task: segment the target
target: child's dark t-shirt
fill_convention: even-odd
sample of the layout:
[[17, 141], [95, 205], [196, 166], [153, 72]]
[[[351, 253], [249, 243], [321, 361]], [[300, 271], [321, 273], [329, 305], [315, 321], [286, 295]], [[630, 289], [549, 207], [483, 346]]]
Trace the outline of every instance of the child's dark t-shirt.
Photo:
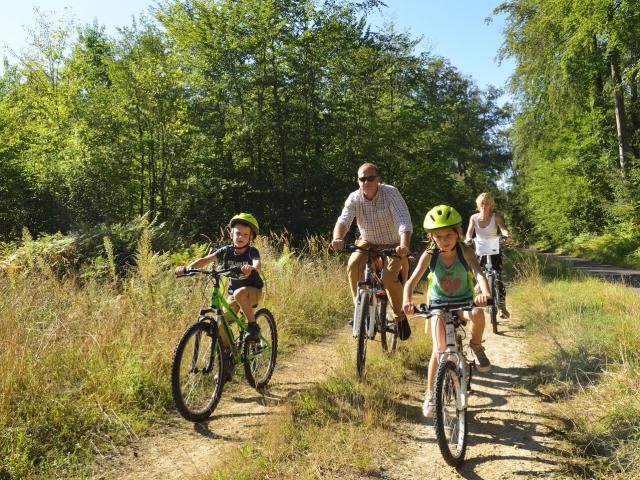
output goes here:
[[[228, 245], [217, 250], [213, 253], [217, 259], [225, 268], [232, 267], [240, 267], [243, 265], [252, 265], [254, 259], [260, 259], [260, 253], [256, 248], [251, 246], [245, 250], [245, 252], [239, 255], [236, 254], [233, 245]], [[249, 286], [262, 289], [264, 285], [262, 279], [257, 271], [253, 270], [248, 276], [243, 276], [239, 279], [230, 279], [229, 284], [228, 293], [231, 294], [237, 289], [245, 286]]]

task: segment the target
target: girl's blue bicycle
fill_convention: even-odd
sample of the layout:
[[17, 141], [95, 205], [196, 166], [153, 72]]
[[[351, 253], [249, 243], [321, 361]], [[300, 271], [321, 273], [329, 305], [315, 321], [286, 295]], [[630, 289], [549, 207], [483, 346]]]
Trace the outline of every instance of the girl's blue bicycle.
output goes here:
[[[219, 402], [225, 381], [232, 379], [235, 365], [243, 365], [246, 379], [251, 386], [259, 390], [263, 389], [268, 383], [275, 367], [277, 352], [277, 332], [274, 317], [268, 309], [262, 308], [256, 311], [255, 318], [261, 330], [261, 339], [257, 342], [244, 341], [247, 334], [247, 321], [244, 314], [236, 315], [231, 309], [224, 296], [225, 284], [228, 277], [238, 276], [241, 272], [237, 266], [222, 270], [211, 270], [191, 269], [186, 272], [187, 277], [197, 274], [207, 275], [213, 279], [210, 307], [201, 309], [196, 322], [186, 329], [176, 347], [173, 359], [171, 374], [172, 393], [177, 410], [186, 419], [192, 421], [202, 421], [209, 417]], [[236, 337], [230, 323], [238, 326]]]

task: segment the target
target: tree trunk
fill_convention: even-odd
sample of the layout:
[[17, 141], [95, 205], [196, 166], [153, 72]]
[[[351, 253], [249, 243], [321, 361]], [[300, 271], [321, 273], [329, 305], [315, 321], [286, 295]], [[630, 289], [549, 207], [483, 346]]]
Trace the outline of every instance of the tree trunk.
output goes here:
[[613, 90], [613, 95], [617, 132], [619, 152], [619, 163], [622, 176], [626, 178], [627, 164], [627, 159], [629, 155], [629, 148], [624, 101], [620, 71], [619, 60], [617, 52], [613, 52], [610, 56], [611, 79]]
[[[636, 73], [633, 77], [631, 84], [631, 104], [629, 108], [630, 112], [630, 125], [631, 129], [630, 136], [632, 139], [640, 129], [640, 118], [638, 114], [639, 93], [638, 90], [638, 74]], [[640, 149], [636, 141], [634, 142], [631, 147], [634, 158], [640, 158]]]

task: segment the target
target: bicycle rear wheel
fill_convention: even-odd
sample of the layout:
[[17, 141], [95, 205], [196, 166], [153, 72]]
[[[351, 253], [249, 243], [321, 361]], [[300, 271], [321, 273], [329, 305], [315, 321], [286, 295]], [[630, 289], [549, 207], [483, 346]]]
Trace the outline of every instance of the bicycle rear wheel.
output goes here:
[[391, 320], [388, 310], [388, 298], [386, 296], [378, 298], [377, 309], [376, 313], [381, 332], [381, 343], [383, 351], [390, 355], [396, 351], [398, 337], [397, 330], [397, 326], [393, 320], [393, 316], [391, 314]]
[[277, 333], [275, 321], [271, 312], [267, 308], [262, 308], [255, 313], [256, 322], [260, 328], [261, 332], [261, 337], [259, 342], [249, 343], [244, 341], [243, 348], [243, 353], [245, 377], [250, 385], [257, 389], [262, 389], [267, 385], [272, 375], [275, 366], [277, 353]]
[[366, 352], [367, 346], [367, 327], [369, 319], [369, 292], [362, 291], [358, 300], [359, 325], [357, 341], [356, 366], [357, 373], [360, 378], [363, 378], [365, 374]]
[[496, 334], [498, 333], [498, 321], [497, 316], [498, 304], [498, 300], [496, 296], [496, 291], [497, 291], [495, 279], [495, 273], [491, 273], [487, 278], [489, 285], [489, 289], [491, 293], [493, 301], [493, 304], [488, 306], [493, 333]]
[[208, 322], [199, 322], [188, 327], [176, 347], [172, 363], [171, 380], [173, 398], [177, 409], [184, 418], [191, 421], [201, 421], [209, 417], [219, 401], [224, 386], [224, 367], [222, 359], [222, 348], [217, 336], [216, 326]]
[[451, 466], [459, 467], [464, 460], [467, 440], [467, 408], [461, 408], [461, 386], [456, 364], [451, 359], [440, 363], [437, 373], [435, 385], [435, 407], [434, 424], [439, 448], [446, 462]]

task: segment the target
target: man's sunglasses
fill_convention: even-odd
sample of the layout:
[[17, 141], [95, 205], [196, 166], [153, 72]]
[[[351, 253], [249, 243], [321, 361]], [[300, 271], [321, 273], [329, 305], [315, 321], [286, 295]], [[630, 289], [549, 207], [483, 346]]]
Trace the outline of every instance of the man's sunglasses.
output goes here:
[[364, 183], [368, 181], [369, 182], [373, 182], [377, 177], [378, 179], [378, 175], [368, 175], [370, 176], [366, 176], [360, 177], [358, 178], [360, 182]]

